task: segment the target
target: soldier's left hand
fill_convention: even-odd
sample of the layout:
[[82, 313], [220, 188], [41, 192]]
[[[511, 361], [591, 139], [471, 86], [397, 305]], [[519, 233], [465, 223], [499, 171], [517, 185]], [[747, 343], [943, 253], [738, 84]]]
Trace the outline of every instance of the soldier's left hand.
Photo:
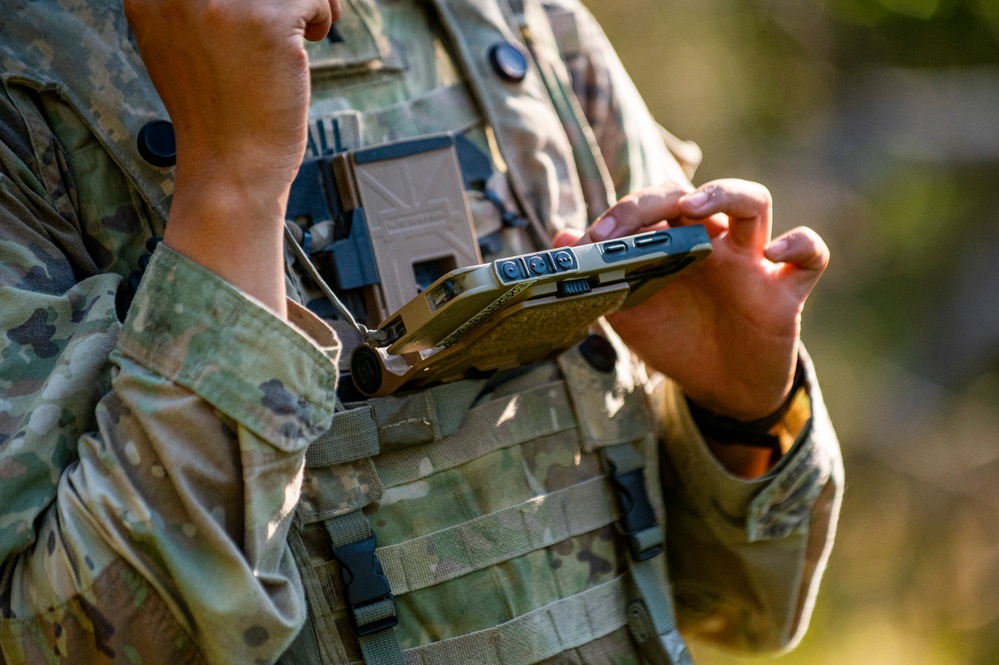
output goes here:
[[790, 388], [796, 364], [802, 307], [827, 265], [830, 251], [814, 230], [800, 226], [771, 241], [772, 203], [770, 192], [759, 183], [730, 179], [710, 182], [694, 190], [686, 183], [668, 183], [629, 195], [610, 208], [584, 235], [563, 230], [555, 239], [556, 246], [605, 240], [668, 226], [704, 223], [712, 239], [713, 252], [706, 260], [686, 270], [643, 304], [607, 317], [622, 339], [649, 365], [676, 380], [692, 400], [720, 414], [748, 421], [770, 414], [780, 406]]

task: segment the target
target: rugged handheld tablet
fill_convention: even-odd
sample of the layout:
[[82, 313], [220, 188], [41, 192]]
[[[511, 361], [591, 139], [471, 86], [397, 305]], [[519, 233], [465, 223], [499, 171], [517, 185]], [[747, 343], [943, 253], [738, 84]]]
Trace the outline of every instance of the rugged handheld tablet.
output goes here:
[[415, 387], [431, 382], [460, 378], [471, 371], [483, 372], [534, 362], [574, 344], [585, 335], [589, 326], [604, 314], [638, 305], [684, 268], [711, 253], [710, 239], [703, 225], [694, 225], [661, 230], [580, 246], [559, 248], [501, 259], [489, 263], [454, 270], [441, 277], [378, 326], [384, 339], [375, 346], [363, 345], [356, 349], [351, 361], [352, 378], [360, 391], [368, 395], [388, 395], [404, 385]]

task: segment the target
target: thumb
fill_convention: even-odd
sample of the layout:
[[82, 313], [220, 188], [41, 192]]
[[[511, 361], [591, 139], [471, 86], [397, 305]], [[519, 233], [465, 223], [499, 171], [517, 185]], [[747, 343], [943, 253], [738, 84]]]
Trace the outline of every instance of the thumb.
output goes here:
[[555, 234], [552, 242], [554, 248], [571, 246], [577, 243], [583, 235], [581, 231], [573, 229], [563, 229]]

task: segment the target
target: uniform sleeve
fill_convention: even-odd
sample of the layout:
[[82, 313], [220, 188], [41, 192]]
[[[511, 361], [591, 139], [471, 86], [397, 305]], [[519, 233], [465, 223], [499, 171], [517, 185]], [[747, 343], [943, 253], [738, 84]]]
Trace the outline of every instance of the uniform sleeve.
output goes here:
[[730, 474], [716, 461], [694, 424], [680, 389], [668, 384], [664, 396], [663, 477], [667, 511], [669, 567], [681, 630], [691, 639], [710, 642], [741, 652], [777, 651], [795, 645], [806, 630], [818, 588], [832, 546], [843, 490], [843, 468], [838, 442], [826, 410], [812, 364], [803, 350], [800, 357], [809, 383], [811, 415], [788, 454], [765, 476], [747, 482]]
[[285, 323], [210, 273], [163, 247], [155, 252], [123, 325], [118, 322], [114, 303], [120, 276], [95, 273], [71, 205], [74, 195], [55, 145], [31, 130], [0, 93], [0, 645], [0, 661], [10, 664], [48, 662], [234, 663], [273, 662], [286, 647], [305, 618], [304, 596], [285, 539], [299, 494], [305, 447], [329, 425], [336, 379], [337, 341], [325, 326], [292, 305], [293, 324]]
[[[795, 644], [806, 629], [821, 576], [832, 545], [843, 487], [843, 471], [838, 441], [828, 417], [811, 363], [803, 357], [811, 388], [811, 418], [791, 450], [767, 476], [748, 482], [730, 475], [713, 456], [690, 417], [684, 397], [675, 384], [665, 383], [663, 463], [670, 573], [681, 628], [687, 637], [746, 652], [773, 651]], [[572, 78], [573, 88], [596, 137], [619, 196], [651, 184], [691, 176], [701, 157], [696, 145], [677, 139], [656, 124], [598, 24], [578, 0], [553, 0], [545, 5]]]

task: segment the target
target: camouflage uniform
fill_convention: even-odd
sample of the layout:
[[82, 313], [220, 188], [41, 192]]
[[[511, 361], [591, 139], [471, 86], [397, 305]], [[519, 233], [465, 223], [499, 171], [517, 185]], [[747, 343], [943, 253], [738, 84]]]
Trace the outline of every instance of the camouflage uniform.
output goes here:
[[[650, 379], [622, 348], [613, 373], [595, 371], [576, 350], [498, 385], [470, 381], [377, 400], [334, 414], [336, 380], [347, 337], [341, 339], [305, 307], [315, 297], [289, 260], [289, 325], [211, 274], [161, 246], [153, 254], [123, 325], [116, 315], [116, 294], [143, 259], [147, 238], [161, 235], [172, 188], [171, 171], [144, 164], [134, 147], [137, 129], [165, 113], [141, 66], [117, 2], [46, 0], [9, 2], [0, 34], [0, 434], [0, 663], [273, 663], [294, 642], [283, 662], [348, 662], [361, 660], [333, 550], [376, 534], [399, 623], [392, 631], [408, 662], [625, 663], [662, 660], [643, 624], [626, 545], [618, 533], [606, 459], [639, 451], [653, 509], [668, 529], [666, 543], [678, 623], [686, 635], [748, 650], [780, 648], [801, 635], [832, 540], [843, 480], [838, 448], [810, 367], [811, 420], [777, 468], [760, 480], [740, 481], [726, 474], [707, 450], [676, 387], [661, 377]], [[314, 81], [311, 146], [356, 147], [444, 130], [462, 131], [493, 158], [503, 205], [530, 219], [526, 229], [502, 228], [494, 202], [471, 200], [479, 235], [500, 231], [500, 253], [530, 249], [555, 228], [586, 225], [615, 197], [693, 167], [697, 150], [659, 132], [592, 17], [571, 0], [553, 3], [542, 18], [536, 4], [347, 0], [339, 27], [343, 41], [312, 46]], [[533, 68], [521, 86], [489, 85], [487, 69], [475, 70], [476, 44], [488, 30], [531, 48]], [[654, 571], [665, 585], [664, 556]]]

